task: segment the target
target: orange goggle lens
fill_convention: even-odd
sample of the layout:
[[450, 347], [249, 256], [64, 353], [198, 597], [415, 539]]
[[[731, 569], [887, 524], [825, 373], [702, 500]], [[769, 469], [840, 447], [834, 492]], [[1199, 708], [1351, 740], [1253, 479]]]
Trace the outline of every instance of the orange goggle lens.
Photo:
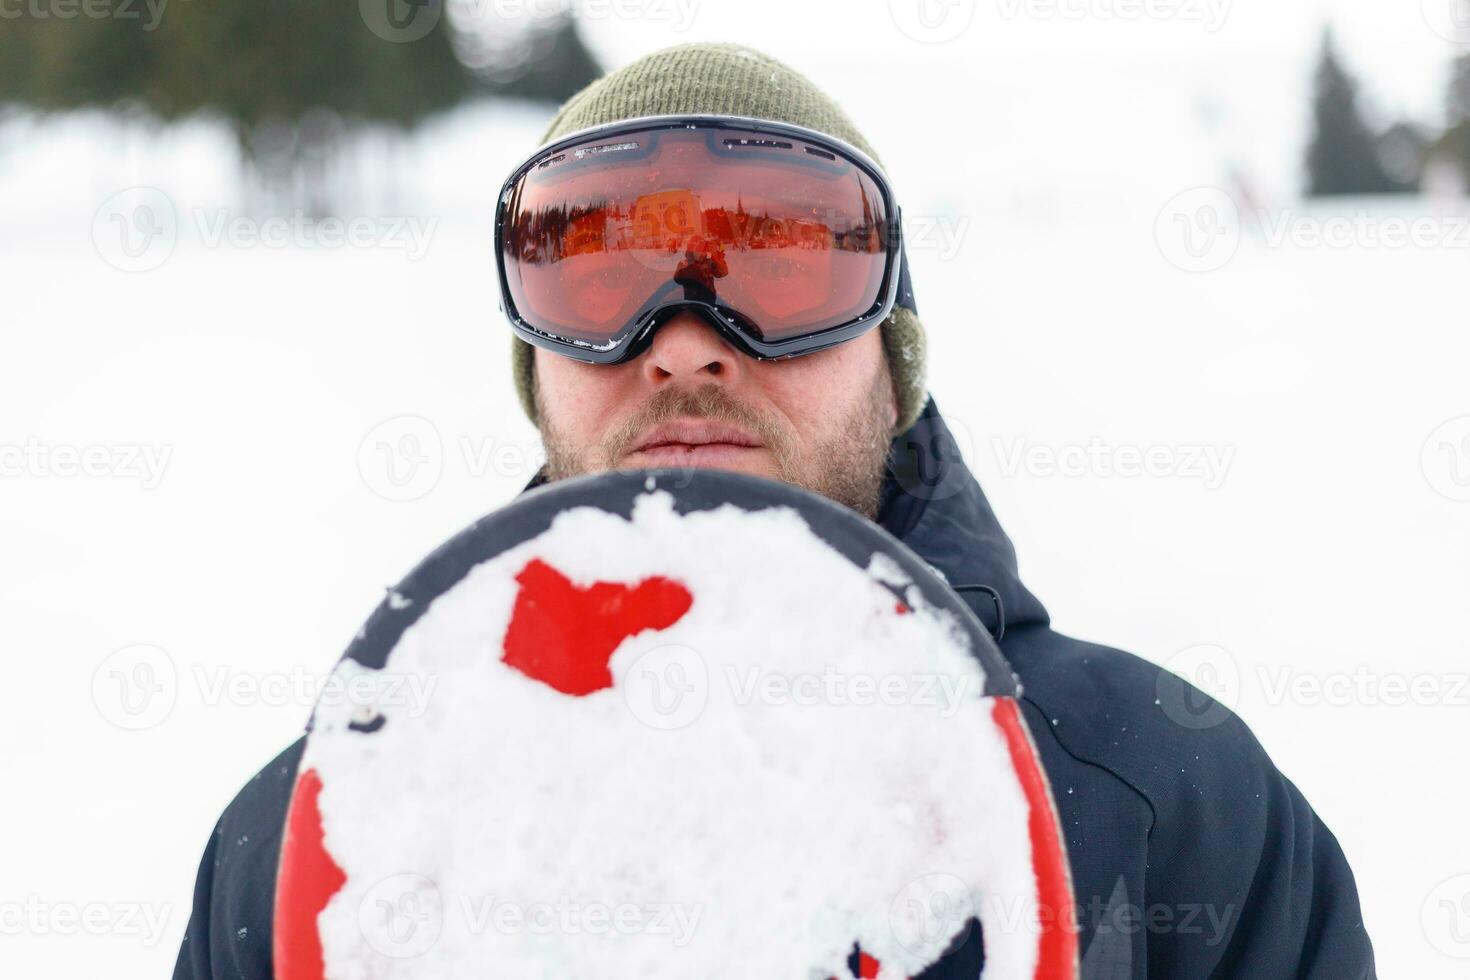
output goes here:
[[677, 127], [604, 135], [558, 149], [527, 166], [509, 183], [498, 228], [505, 290], [521, 323], [534, 331], [592, 349], [611, 350], [660, 308], [694, 302], [717, 308], [753, 340], [770, 345], [852, 324], [882, 304], [895, 248], [887, 195], [869, 170], [829, 146], [795, 137], [729, 127]]

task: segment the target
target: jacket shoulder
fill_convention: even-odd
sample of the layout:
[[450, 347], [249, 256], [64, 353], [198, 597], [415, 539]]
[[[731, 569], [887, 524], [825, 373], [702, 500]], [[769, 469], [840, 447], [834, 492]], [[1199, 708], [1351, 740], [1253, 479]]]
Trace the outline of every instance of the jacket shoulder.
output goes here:
[[1051, 736], [1074, 759], [1106, 769], [1144, 798], [1154, 813], [1155, 822], [1172, 823], [1223, 792], [1242, 804], [1264, 800], [1272, 779], [1280, 776], [1254, 734], [1232, 710], [1180, 677], [1140, 657], [1124, 651], [1067, 637], [1047, 628], [1029, 628], [1005, 637], [1004, 652], [1021, 680], [1022, 697], [1044, 716]]
[[[1008, 634], [1002, 647], [1021, 680], [1023, 699], [1043, 720], [1035, 737], [1062, 767], [1078, 765], [1107, 771], [1146, 803], [1153, 817], [1147, 832], [1144, 896], [1149, 910], [1162, 908], [1174, 914], [1201, 909], [1222, 926], [1217, 937], [1185, 936], [1182, 928], [1169, 935], [1150, 936], [1147, 948], [1149, 974], [1293, 976], [1322, 980], [1373, 976], [1373, 952], [1363, 925], [1354, 876], [1335, 838], [1296, 788], [1276, 767], [1245, 723], [1228, 708], [1178, 676], [1132, 654], [1062, 636], [1042, 626]], [[1058, 800], [1063, 811], [1087, 803], [1068, 797]]]
[[175, 980], [210, 980], [217, 977], [268, 980], [272, 975], [273, 917], [276, 875], [285, 817], [305, 742], [303, 737], [282, 752], [245, 784], [220, 817], [201, 862], [191, 916], [174, 975]]

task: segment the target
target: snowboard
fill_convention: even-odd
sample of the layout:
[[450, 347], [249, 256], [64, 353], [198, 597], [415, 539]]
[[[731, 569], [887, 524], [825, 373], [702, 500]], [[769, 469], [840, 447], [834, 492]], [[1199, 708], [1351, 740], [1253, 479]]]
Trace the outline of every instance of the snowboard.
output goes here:
[[273, 955], [278, 980], [451, 980], [455, 978], [884, 978], [967, 977], [1060, 979], [1077, 977], [1076, 931], [1066, 855], [1050, 790], [1018, 703], [1017, 681], [988, 632], [938, 572], [876, 525], [834, 502], [785, 484], [716, 470], [619, 471], [540, 486], [454, 536], [387, 593], [338, 662], [314, 709], [285, 824], [275, 897]]

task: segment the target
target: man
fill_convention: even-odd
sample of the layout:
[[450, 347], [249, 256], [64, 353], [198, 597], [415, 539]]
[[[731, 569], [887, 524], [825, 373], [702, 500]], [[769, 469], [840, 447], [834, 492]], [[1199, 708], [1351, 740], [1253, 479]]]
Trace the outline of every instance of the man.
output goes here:
[[[549, 464], [532, 484], [614, 468], [716, 466], [788, 481], [826, 495], [875, 520], [955, 583], [982, 584], [995, 593], [968, 592], [1023, 684], [1023, 707], [1054, 790], [1071, 865], [1085, 977], [1304, 977], [1355, 980], [1375, 974], [1351, 873], [1335, 839], [1239, 720], [1198, 692], [1136, 657], [1052, 632], [1045, 609], [1019, 580], [1014, 553], [922, 384], [924, 342], [897, 235], [898, 210], [870, 147], [838, 107], [793, 70], [752, 50], [724, 45], [687, 45], [655, 53], [587, 87], [556, 114], [544, 147], [508, 180], [498, 221], [504, 307], [513, 324], [515, 381], [523, 406], [544, 435]], [[204, 858], [176, 979], [270, 976], [270, 921], [281, 818], [300, 755], [300, 743], [257, 775], [225, 813]], [[967, 945], [924, 974], [929, 980], [977, 976], [977, 950]]]

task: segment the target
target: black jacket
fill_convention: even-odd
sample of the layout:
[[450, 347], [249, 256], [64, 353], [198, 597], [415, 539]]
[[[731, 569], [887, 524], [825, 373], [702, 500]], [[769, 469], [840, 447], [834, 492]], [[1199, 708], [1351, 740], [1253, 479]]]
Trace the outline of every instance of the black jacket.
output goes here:
[[[1131, 654], [1065, 637], [1049, 628], [1046, 610], [1019, 580], [1014, 551], [977, 484], [962, 463], [932, 401], [917, 424], [895, 440], [879, 523], [939, 570], [953, 586], [986, 585], [1001, 597], [998, 604], [983, 590], [964, 590], [984, 622], [998, 630], [997, 608], [1003, 609], [1002, 649], [1022, 683], [1024, 711], [1051, 781], [1068, 849], [1077, 904], [1083, 975], [1088, 980], [1123, 980], [1139, 976], [1357, 979], [1375, 976], [1371, 946], [1363, 926], [1354, 879], [1336, 840], [1239, 719], [1194, 689]], [[271, 976], [272, 906], [281, 827], [302, 748], [300, 740], [253, 778], [224, 812], [204, 853], [197, 880], [192, 914], [174, 980], [260, 980]], [[924, 974], [924, 980], [973, 978], [979, 970], [979, 943], [969, 943]]]

